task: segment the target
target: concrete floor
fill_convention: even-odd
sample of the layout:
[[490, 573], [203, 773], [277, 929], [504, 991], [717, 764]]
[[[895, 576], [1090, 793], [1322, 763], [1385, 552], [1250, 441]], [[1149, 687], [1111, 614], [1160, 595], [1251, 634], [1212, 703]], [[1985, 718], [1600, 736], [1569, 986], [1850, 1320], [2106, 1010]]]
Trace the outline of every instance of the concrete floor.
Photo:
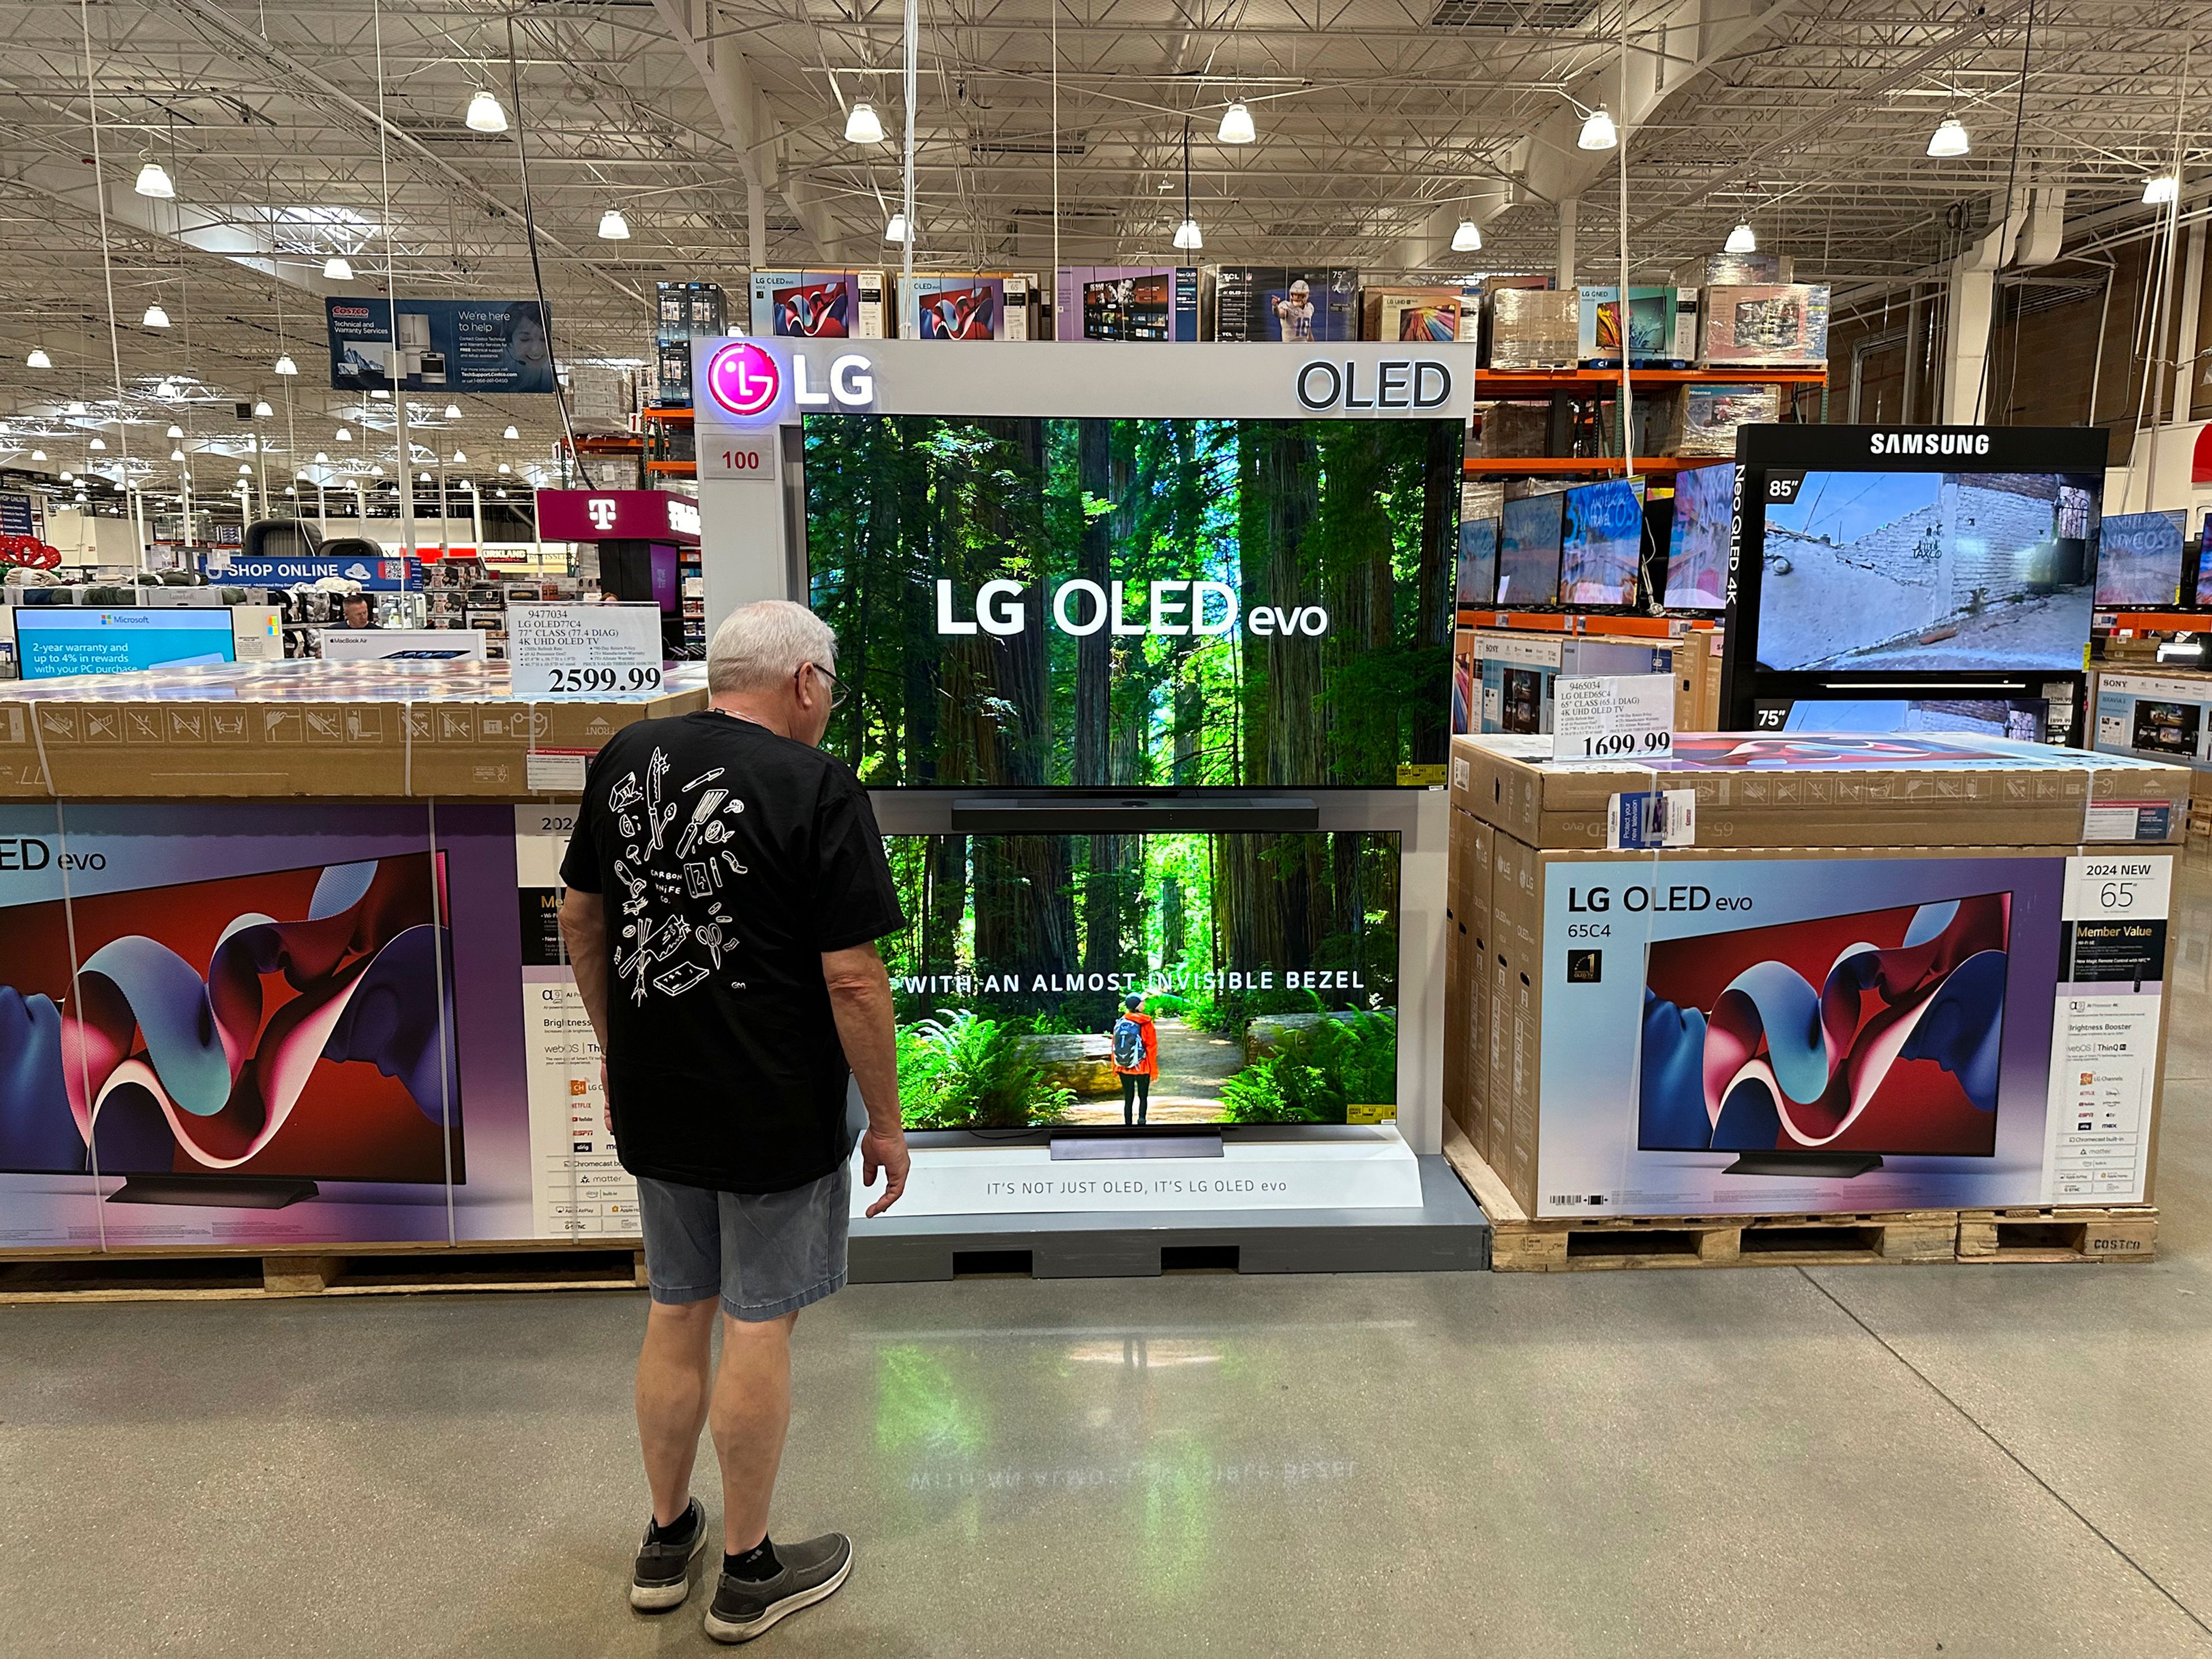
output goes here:
[[[830, 1656], [1369, 1655], [2154, 1656], [2212, 1653], [2212, 865], [2197, 859], [2184, 890], [2182, 969], [2160, 1157], [2160, 1259], [2146, 1265], [1025, 1282], [854, 1288], [804, 1316], [777, 1532], [848, 1529], [859, 1555], [846, 1590], [773, 1632], [767, 1651]], [[8, 1652], [45, 1655], [584, 1656], [707, 1652], [700, 1598], [665, 1618], [633, 1616], [622, 1595], [644, 1502], [630, 1436], [629, 1376], [641, 1304], [607, 1293], [0, 1309], [0, 1627]]]

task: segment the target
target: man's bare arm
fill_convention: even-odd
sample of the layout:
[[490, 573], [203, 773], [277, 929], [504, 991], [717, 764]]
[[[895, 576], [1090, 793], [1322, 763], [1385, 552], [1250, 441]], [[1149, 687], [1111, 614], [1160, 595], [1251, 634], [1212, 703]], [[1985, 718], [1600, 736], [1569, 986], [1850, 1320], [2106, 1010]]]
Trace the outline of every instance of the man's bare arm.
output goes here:
[[606, 945], [605, 912], [603, 896], [571, 889], [566, 891], [559, 914], [559, 923], [580, 994], [603, 1054], [606, 1048], [610, 965]]
[[840, 1039], [860, 1088], [870, 1125], [861, 1141], [864, 1186], [873, 1186], [878, 1167], [885, 1176], [885, 1192], [866, 1212], [872, 1217], [891, 1206], [904, 1191], [909, 1163], [898, 1101], [894, 1011], [888, 973], [875, 945], [872, 943], [822, 955], [823, 973]]

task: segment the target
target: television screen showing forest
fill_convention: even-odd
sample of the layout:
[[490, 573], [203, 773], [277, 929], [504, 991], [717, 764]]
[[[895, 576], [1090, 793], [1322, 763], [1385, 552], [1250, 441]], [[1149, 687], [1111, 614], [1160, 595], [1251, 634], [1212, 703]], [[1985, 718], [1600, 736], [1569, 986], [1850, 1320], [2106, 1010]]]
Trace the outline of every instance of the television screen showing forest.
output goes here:
[[1278, 833], [892, 835], [884, 839], [908, 927], [880, 942], [896, 998], [900, 1098], [908, 1127], [939, 1129], [1374, 1122], [1395, 1118], [1400, 839], [1395, 831]]
[[811, 601], [839, 635], [838, 675], [850, 690], [823, 746], [848, 760], [869, 787], [1372, 787], [1440, 783], [1449, 744], [1449, 668], [1462, 434], [1455, 422], [985, 418], [826, 415], [804, 421]]

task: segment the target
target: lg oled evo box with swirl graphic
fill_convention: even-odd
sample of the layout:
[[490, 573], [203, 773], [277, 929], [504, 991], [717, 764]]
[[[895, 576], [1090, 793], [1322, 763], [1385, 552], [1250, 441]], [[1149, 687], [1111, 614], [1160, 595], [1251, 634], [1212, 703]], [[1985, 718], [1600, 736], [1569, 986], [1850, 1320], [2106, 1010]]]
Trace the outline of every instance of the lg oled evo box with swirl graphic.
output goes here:
[[[1699, 789], [1716, 760], [1696, 745], [1765, 742], [1695, 737], [1675, 774], [1626, 778], [1524, 757], [1512, 764], [1538, 776], [1535, 802], [1514, 800], [1500, 769], [1455, 770], [1454, 913], [1476, 918], [1481, 947], [1461, 946], [1450, 1003], [1465, 1033], [1453, 1117], [1531, 1216], [1817, 1212], [2144, 1201], [2152, 1173], [2173, 858], [2163, 822], [2140, 842], [2130, 833], [2172, 812], [2113, 800], [2094, 784], [2045, 799], [2035, 787], [1947, 796], [1908, 834], [1884, 804], [1862, 805], [1857, 827], [1814, 781], [1847, 773], [1846, 756], [1764, 752], [1766, 788], [1754, 802]], [[1994, 741], [1981, 759], [2000, 779], [2036, 781], [2043, 756], [2083, 777], [2103, 769], [2100, 757]], [[1617, 793], [1592, 845], [1588, 805], [1566, 799], [1610, 786]], [[2122, 772], [2148, 795], [2172, 791], [2179, 768]], [[1893, 752], [1867, 772], [1900, 788], [1912, 758]], [[1455, 744], [1456, 760], [1527, 740], [1484, 739]], [[1963, 756], [1931, 750], [1921, 763], [1941, 771], [1967, 766]], [[1640, 821], [1667, 831], [1639, 840], [1620, 827]]]

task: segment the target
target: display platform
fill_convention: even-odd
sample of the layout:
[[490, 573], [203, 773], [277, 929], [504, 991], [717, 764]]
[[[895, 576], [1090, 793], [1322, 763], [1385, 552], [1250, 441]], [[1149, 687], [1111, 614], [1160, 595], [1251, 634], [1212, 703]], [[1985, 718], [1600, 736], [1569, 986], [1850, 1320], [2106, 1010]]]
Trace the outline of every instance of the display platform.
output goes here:
[[931, 1215], [899, 1209], [873, 1219], [854, 1219], [850, 1237], [849, 1277], [853, 1284], [939, 1280], [985, 1273], [1024, 1273], [1036, 1278], [1147, 1277], [1182, 1271], [1287, 1273], [1483, 1271], [1490, 1266], [1491, 1229], [1481, 1211], [1440, 1155], [1408, 1156], [1419, 1185], [1417, 1204], [1379, 1208], [1324, 1206], [1295, 1208], [1139, 1209], [1053, 1213]]

